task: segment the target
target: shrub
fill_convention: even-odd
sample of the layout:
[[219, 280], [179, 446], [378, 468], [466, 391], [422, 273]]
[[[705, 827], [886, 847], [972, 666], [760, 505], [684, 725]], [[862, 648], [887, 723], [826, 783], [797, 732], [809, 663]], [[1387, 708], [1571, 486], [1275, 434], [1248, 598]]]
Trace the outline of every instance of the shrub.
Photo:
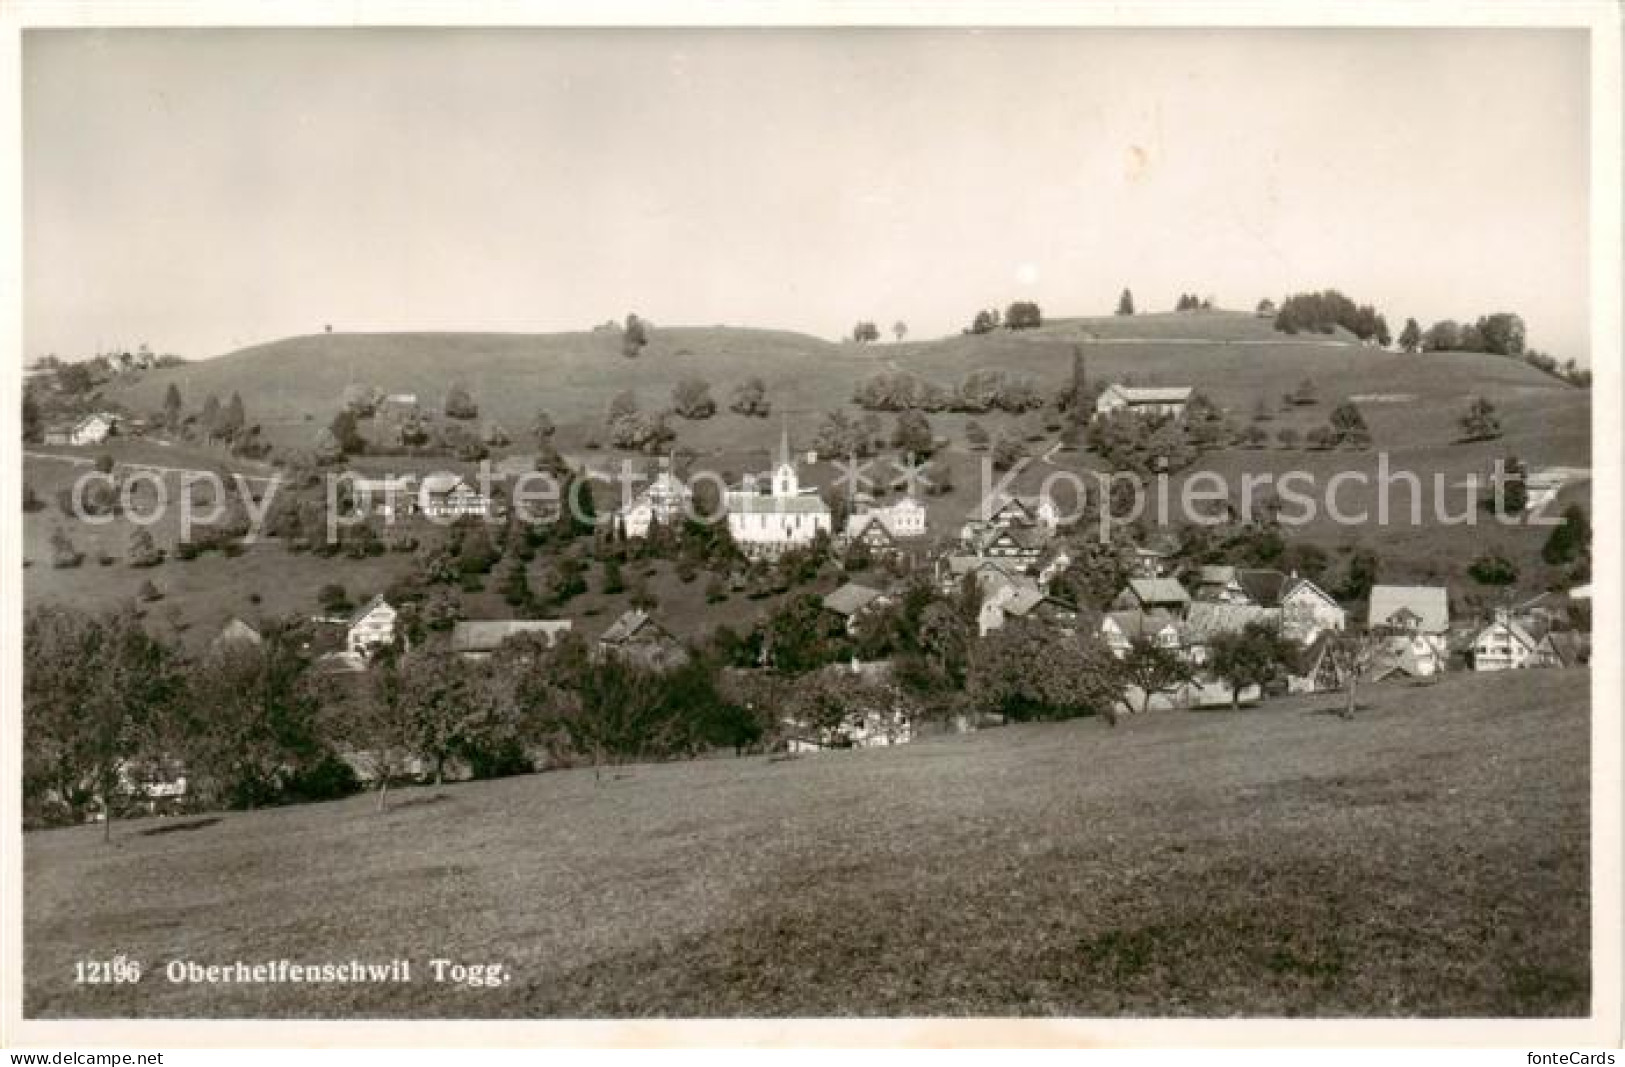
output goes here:
[[1480, 555], [1468, 568], [1469, 575], [1477, 582], [1485, 585], [1506, 586], [1516, 582], [1518, 578], [1517, 567], [1498, 550], [1490, 550]]

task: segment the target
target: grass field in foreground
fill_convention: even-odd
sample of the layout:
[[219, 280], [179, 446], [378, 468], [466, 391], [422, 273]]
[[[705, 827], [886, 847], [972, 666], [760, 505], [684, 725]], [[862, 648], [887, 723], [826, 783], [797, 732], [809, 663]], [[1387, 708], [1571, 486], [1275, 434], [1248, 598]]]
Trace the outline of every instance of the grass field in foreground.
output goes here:
[[[301, 808], [119, 825], [110, 846], [92, 826], [25, 837], [25, 1013], [31, 1017], [387, 1016], [1136, 1015], [1574, 1016], [1588, 1012], [1588, 672], [1531, 671], [1499, 676], [1454, 676], [1435, 686], [1373, 687], [1355, 721], [1327, 714], [1337, 696], [1295, 697], [1237, 713], [1151, 713], [1112, 729], [1097, 720], [1020, 726], [878, 750], [774, 761], [759, 757], [619, 768], [598, 784], [590, 770], [404, 791], [383, 815], [368, 797]], [[171, 986], [161, 974], [166, 961], [383, 961], [415, 960], [412, 985]], [[143, 960], [148, 976], [134, 988], [74, 986], [74, 961], [118, 952]], [[426, 972], [433, 957], [506, 965], [512, 980], [495, 990], [434, 984]]]

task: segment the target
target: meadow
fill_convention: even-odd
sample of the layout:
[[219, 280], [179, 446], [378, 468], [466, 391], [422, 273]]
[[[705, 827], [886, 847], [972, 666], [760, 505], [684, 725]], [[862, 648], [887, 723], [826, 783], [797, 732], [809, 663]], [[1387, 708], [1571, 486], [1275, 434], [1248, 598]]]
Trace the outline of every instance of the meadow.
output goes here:
[[[1337, 695], [1298, 696], [1239, 711], [1134, 715], [1114, 730], [1095, 718], [933, 737], [903, 747], [781, 759], [760, 756], [555, 772], [496, 781], [402, 790], [381, 814], [370, 796], [298, 808], [121, 822], [108, 845], [95, 825], [25, 834], [24, 1012], [28, 1017], [643, 1017], [1075, 1015], [1452, 1017], [1585, 1015], [1589, 1009], [1588, 671], [1529, 671], [1366, 688], [1354, 720], [1336, 718]], [[412, 959], [411, 984], [309, 986], [168, 983], [162, 969], [172, 959], [208, 964], [286, 959], [309, 963]], [[147, 976], [136, 986], [75, 985], [74, 962], [117, 954], [143, 961]], [[498, 966], [509, 979], [495, 988], [433, 983], [426, 970], [433, 957]]]

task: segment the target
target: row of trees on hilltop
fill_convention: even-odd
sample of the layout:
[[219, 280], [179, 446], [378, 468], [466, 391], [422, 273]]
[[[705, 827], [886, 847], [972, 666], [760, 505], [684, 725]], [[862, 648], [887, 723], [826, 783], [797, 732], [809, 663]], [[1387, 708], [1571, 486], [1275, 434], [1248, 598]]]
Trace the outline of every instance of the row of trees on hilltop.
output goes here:
[[1372, 341], [1385, 348], [1393, 341], [1386, 319], [1372, 305], [1359, 305], [1334, 288], [1318, 292], [1294, 294], [1286, 298], [1276, 312], [1275, 328], [1290, 335], [1305, 332], [1329, 334], [1340, 326], [1362, 341]]
[[1042, 326], [1043, 318], [1039, 305], [1031, 301], [1017, 301], [1011, 303], [1005, 310], [1002, 317], [998, 308], [988, 308], [978, 311], [971, 324], [963, 329], [962, 333], [969, 335], [983, 335], [991, 333], [1001, 327], [1011, 330], [1027, 329]]

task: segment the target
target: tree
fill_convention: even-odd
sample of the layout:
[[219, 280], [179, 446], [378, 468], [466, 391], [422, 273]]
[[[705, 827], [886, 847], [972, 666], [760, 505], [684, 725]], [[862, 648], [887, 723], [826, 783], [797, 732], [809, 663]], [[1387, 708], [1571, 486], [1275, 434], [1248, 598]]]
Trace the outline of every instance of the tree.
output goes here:
[[764, 418], [771, 414], [771, 404], [766, 398], [766, 387], [761, 377], [751, 377], [737, 385], [731, 393], [729, 405], [731, 411], [744, 416]]
[[221, 406], [217, 396], [211, 393], [207, 396], [199, 417], [199, 422], [206, 436], [212, 440], [218, 438], [221, 425]]
[[548, 412], [544, 409], [538, 409], [532, 423], [531, 432], [540, 447], [545, 449], [549, 447], [557, 428]]
[[1121, 293], [1116, 310], [1116, 314], [1120, 316], [1131, 316], [1135, 314], [1135, 309], [1133, 297], [1131, 291], [1126, 288]]
[[93, 469], [98, 473], [106, 475], [112, 473], [115, 463], [113, 456], [107, 453], [99, 453], [95, 458], [93, 462]]
[[406, 759], [416, 758], [432, 768], [434, 784], [442, 784], [448, 761], [492, 741], [499, 725], [494, 690], [481, 682], [483, 673], [453, 650], [445, 639], [432, 639], [407, 652], [397, 663], [386, 661], [379, 667], [370, 705], [370, 721], [363, 724], [357, 747], [365, 750], [375, 745], [383, 763], [378, 770], [381, 808], [385, 805], [389, 777], [400, 774]]
[[716, 401], [711, 397], [709, 384], [697, 376], [687, 376], [674, 385], [672, 392], [673, 409], [679, 417], [691, 420], [701, 420], [710, 418], [716, 412]]
[[1142, 691], [1141, 712], [1148, 711], [1152, 697], [1158, 693], [1175, 691], [1195, 677], [1195, 672], [1175, 651], [1159, 643], [1152, 637], [1142, 635], [1134, 638], [1120, 664], [1123, 676], [1129, 683]]
[[765, 627], [764, 640], [768, 660], [779, 674], [798, 675], [838, 661], [845, 652], [844, 631], [836, 616], [824, 610], [819, 596], [803, 593], [791, 598], [779, 606], [768, 619]]
[[226, 442], [233, 442], [243, 433], [247, 425], [245, 405], [239, 393], [234, 391], [222, 412], [215, 437]]
[[1337, 590], [1339, 598], [1348, 601], [1363, 601], [1368, 598], [1379, 574], [1380, 560], [1374, 551], [1360, 546], [1352, 551], [1346, 564], [1343, 579]]
[[906, 410], [898, 414], [891, 442], [893, 447], [905, 453], [923, 458], [931, 455], [935, 447], [934, 436], [929, 420], [922, 412], [915, 410]]
[[1330, 657], [1335, 676], [1341, 679], [1346, 701], [1339, 715], [1345, 719], [1353, 719], [1357, 706], [1357, 693], [1359, 684], [1373, 674], [1382, 663], [1386, 640], [1380, 632], [1330, 634], [1323, 653]]
[[182, 691], [175, 650], [147, 634], [133, 613], [125, 610], [98, 617], [59, 607], [36, 607], [25, 614], [23, 632], [23, 722], [25, 791], [38, 803], [52, 801], [73, 816], [96, 804], [102, 812], [104, 839], [109, 841], [119, 795], [140, 789], [141, 765], [160, 755], [159, 742], [165, 732], [163, 717]]
[[1357, 404], [1350, 400], [1344, 400], [1333, 409], [1329, 419], [1329, 423], [1336, 436], [1336, 443], [1364, 448], [1371, 444], [1371, 436], [1362, 414]]
[[146, 527], [137, 526], [132, 532], [129, 543], [128, 560], [132, 567], [144, 568], [154, 566], [162, 562], [164, 558], [164, 552], [158, 549], [150, 532]]
[[1024, 445], [1018, 438], [1001, 431], [992, 451], [992, 464], [994, 469], [1002, 472], [1010, 470], [1027, 457], [1027, 451]]
[[880, 332], [876, 324], [870, 321], [860, 321], [854, 326], [852, 337], [856, 343], [864, 344], [879, 340]]
[[300, 775], [330, 755], [321, 739], [317, 718], [321, 705], [307, 655], [301, 650], [302, 632], [297, 626], [280, 623], [267, 627], [260, 642], [226, 641], [214, 645], [192, 671], [177, 747], [184, 755], [189, 779], [201, 797], [235, 808], [252, 808], [278, 800]]
[[1508, 586], [1518, 582], [1518, 568], [1500, 550], [1490, 549], [1481, 554], [1468, 566], [1468, 572], [1475, 582], [1483, 585], [1500, 586]]
[[1260, 317], [1274, 317], [1277, 312], [1276, 303], [1270, 298], [1267, 297], [1260, 299], [1255, 308], [1255, 314]]
[[471, 420], [477, 417], [479, 409], [465, 385], [461, 383], [453, 383], [446, 394], [443, 407], [444, 414], [449, 418], [460, 420]]
[[1112, 654], [1096, 636], [1065, 635], [1035, 620], [1014, 618], [970, 647], [965, 690], [973, 701], [1014, 720], [1067, 718], [1101, 713], [1115, 726], [1116, 706], [1122, 695], [1118, 669]]
[[634, 412], [612, 422], [609, 427], [611, 445], [617, 448], [651, 454], [660, 453], [676, 436], [668, 425], [663, 414], [657, 413]]
[[1275, 436], [1279, 447], [1286, 449], [1296, 449], [1300, 443], [1300, 434], [1294, 427], [1286, 426], [1278, 429]]
[[987, 430], [978, 422], [970, 419], [965, 425], [965, 431], [967, 442], [970, 448], [977, 451], [987, 448], [990, 442], [990, 437]]
[[358, 382], [352, 382], [346, 386], [341, 395], [341, 407], [349, 411], [358, 418], [368, 418], [375, 415], [384, 395], [377, 387]]
[[1520, 316], [1512, 313], [1498, 312], [1478, 319], [1475, 326], [1482, 350], [1493, 354], [1518, 357], [1524, 355], [1526, 340], [1526, 327]]
[[183, 415], [183, 402], [176, 383], [172, 381], [168, 385], [165, 392], [163, 403], [163, 421], [166, 428], [172, 431], [179, 429]]
[[1442, 320], [1429, 327], [1423, 336], [1423, 348], [1428, 351], [1451, 351], [1461, 349], [1463, 337], [1460, 324], [1452, 320]]
[[1485, 397], [1473, 397], [1469, 402], [1468, 408], [1458, 421], [1463, 435], [1462, 440], [1467, 442], [1492, 439], [1499, 437], [1502, 431], [1495, 405]]
[[1000, 325], [1000, 317], [997, 309], [985, 309], [977, 312], [972, 323], [964, 332], [974, 335], [982, 335], [992, 332]]
[[71, 539], [61, 527], [55, 527], [50, 540], [52, 567], [60, 569], [67, 569], [79, 566], [83, 560], [83, 554], [79, 552]]
[[1591, 526], [1585, 509], [1580, 504], [1571, 504], [1563, 511], [1561, 523], [1553, 529], [1542, 549], [1542, 559], [1550, 565], [1565, 565], [1590, 554], [1591, 545]]
[[365, 441], [360, 434], [356, 416], [350, 410], [342, 410], [335, 415], [328, 428], [333, 437], [341, 456], [347, 454], [359, 454], [365, 452]]
[[1499, 475], [1500, 494], [1497, 502], [1500, 513], [1507, 515], [1520, 515], [1527, 509], [1528, 501], [1527, 478], [1527, 469], [1516, 456], [1508, 456], [1502, 465]]
[[636, 358], [649, 342], [649, 331], [647, 323], [634, 313], [629, 313], [626, 317], [622, 338], [622, 355], [628, 358]]
[[1304, 378], [1298, 385], [1295, 391], [1286, 396], [1294, 406], [1312, 406], [1319, 403], [1319, 389], [1311, 378]]
[[1242, 631], [1220, 634], [1211, 643], [1209, 664], [1211, 671], [1232, 688], [1232, 708], [1239, 707], [1240, 694], [1246, 687], [1256, 685], [1260, 690], [1284, 676], [1294, 654], [1294, 647], [1272, 623], [1248, 622]]
[[1005, 324], [1008, 329], [1015, 330], [1040, 327], [1042, 323], [1042, 314], [1038, 305], [1030, 301], [1017, 301], [1010, 304], [1005, 314]]
[[343, 585], [336, 583], [327, 583], [320, 587], [317, 594], [317, 600], [321, 609], [331, 615], [340, 615], [352, 609], [353, 605]]
[[21, 417], [22, 440], [26, 443], [35, 443], [41, 440], [43, 435], [43, 420], [40, 407], [31, 388], [26, 386], [23, 391]]
[[897, 320], [892, 326], [892, 331], [896, 343], [901, 343], [904, 339], [908, 331], [907, 324], [901, 320]]
[[1422, 332], [1416, 318], [1407, 318], [1399, 338], [1399, 344], [1402, 350], [1407, 353], [1415, 353], [1419, 351], [1423, 342]]

